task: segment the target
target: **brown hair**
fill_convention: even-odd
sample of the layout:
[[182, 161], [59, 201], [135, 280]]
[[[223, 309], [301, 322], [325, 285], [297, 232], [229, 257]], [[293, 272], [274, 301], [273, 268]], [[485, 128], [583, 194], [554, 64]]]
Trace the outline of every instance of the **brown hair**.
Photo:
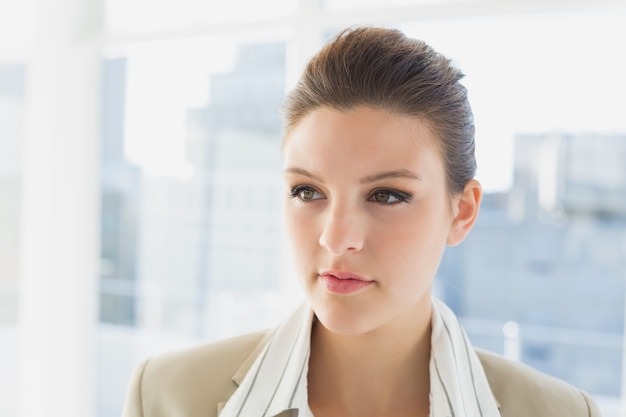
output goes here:
[[448, 190], [453, 195], [462, 192], [467, 182], [473, 178], [476, 170], [473, 117], [465, 87], [459, 83], [464, 74], [451, 65], [450, 60], [435, 51], [424, 42], [406, 37], [402, 32], [392, 29], [362, 27], [344, 30], [310, 60], [296, 87], [288, 95], [283, 106], [286, 137], [309, 112], [324, 106], [341, 111], [347, 111], [361, 105], [369, 106], [404, 115], [419, 117], [427, 123], [440, 141], [440, 150], [447, 174]]

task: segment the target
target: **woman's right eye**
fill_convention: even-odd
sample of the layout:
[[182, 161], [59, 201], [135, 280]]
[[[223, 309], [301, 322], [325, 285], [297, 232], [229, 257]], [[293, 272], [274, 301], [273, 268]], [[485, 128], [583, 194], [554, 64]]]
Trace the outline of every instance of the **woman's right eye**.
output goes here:
[[313, 188], [306, 186], [297, 186], [292, 189], [291, 193], [291, 197], [301, 199], [299, 200], [307, 202], [324, 198], [322, 194]]

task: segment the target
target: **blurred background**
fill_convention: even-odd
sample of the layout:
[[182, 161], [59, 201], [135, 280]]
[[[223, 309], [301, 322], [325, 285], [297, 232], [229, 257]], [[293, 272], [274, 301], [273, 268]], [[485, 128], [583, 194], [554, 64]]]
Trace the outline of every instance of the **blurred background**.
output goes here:
[[465, 243], [447, 252], [436, 280], [436, 292], [460, 317], [474, 344], [524, 362], [586, 389], [598, 401], [605, 417], [626, 416], [624, 344], [626, 265], [626, 0], [231, 0], [227, 2], [188, 0], [0, 0], [0, 417], [119, 417], [129, 375], [138, 361], [147, 356], [278, 324], [303, 299], [290, 269], [281, 220], [280, 102], [297, 78], [308, 58], [339, 29], [359, 23], [396, 27], [431, 44], [463, 69], [476, 119], [479, 174], [487, 193], [477, 226]]

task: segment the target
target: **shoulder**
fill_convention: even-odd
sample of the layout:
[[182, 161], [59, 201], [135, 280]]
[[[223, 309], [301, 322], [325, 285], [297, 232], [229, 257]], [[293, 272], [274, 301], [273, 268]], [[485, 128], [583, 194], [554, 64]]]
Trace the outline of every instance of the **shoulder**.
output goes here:
[[235, 337], [186, 349], [168, 353], [151, 359], [145, 369], [146, 377], [157, 373], [161, 379], [168, 378], [175, 380], [180, 377], [187, 379], [193, 376], [198, 378], [208, 373], [208, 379], [223, 375], [230, 380], [243, 363], [258, 349], [260, 344], [268, 333], [264, 331]]
[[597, 407], [585, 392], [567, 383], [538, 371], [526, 365], [506, 359], [495, 354], [480, 350], [476, 350], [480, 359], [492, 391], [499, 404], [502, 417], [549, 417], [557, 416], [580, 417], [601, 417]]
[[125, 404], [124, 417], [142, 416], [150, 417], [178, 415], [197, 416], [215, 416], [219, 405], [227, 400], [238, 387], [233, 379], [240, 372], [245, 372], [261, 351], [270, 333], [265, 331], [241, 336], [169, 353], [146, 360], [138, 366], [131, 380]]

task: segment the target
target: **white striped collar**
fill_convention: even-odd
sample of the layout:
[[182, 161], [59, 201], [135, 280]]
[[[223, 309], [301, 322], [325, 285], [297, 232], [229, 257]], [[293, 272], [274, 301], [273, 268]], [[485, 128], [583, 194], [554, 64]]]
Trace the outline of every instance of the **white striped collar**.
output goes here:
[[309, 306], [304, 304], [285, 322], [277, 328], [270, 340], [250, 369], [238, 388], [225, 405], [219, 417], [274, 417], [287, 410], [300, 410], [299, 417], [307, 415], [302, 409], [308, 410], [307, 383], [308, 362], [310, 349], [310, 342], [313, 313]]
[[[277, 329], [246, 375], [239, 387], [223, 408], [220, 417], [265, 417], [288, 416], [313, 417], [308, 405], [307, 384], [308, 362], [310, 350], [311, 328], [314, 316], [309, 306], [305, 304]], [[430, 364], [431, 400], [430, 417], [501, 417], [480, 361], [452, 311], [439, 300], [433, 298], [433, 309], [432, 350]]]
[[437, 299], [433, 299], [433, 310], [431, 344], [430, 376], [431, 388], [431, 408], [430, 413], [431, 417], [500, 417], [498, 405], [492, 393], [481, 362], [470, 343], [465, 332], [454, 314], [444, 303]]

